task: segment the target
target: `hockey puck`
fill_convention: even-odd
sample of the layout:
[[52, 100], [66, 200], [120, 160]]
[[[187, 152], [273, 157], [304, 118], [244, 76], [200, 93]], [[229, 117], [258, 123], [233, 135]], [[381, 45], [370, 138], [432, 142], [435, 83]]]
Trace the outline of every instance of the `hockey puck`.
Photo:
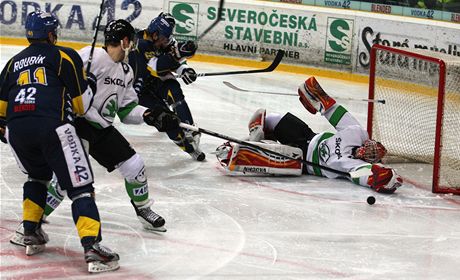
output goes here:
[[367, 202], [369, 205], [373, 205], [376, 201], [375, 197], [374, 196], [370, 196], [367, 198]]

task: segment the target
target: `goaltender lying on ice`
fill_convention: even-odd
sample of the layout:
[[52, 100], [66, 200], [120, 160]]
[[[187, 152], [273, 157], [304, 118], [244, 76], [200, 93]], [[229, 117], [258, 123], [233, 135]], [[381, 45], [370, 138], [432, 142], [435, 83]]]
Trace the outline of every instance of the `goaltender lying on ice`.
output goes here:
[[[314, 133], [307, 124], [292, 114], [266, 114], [265, 109], [260, 109], [255, 112], [249, 123], [249, 140], [250, 146], [243, 143], [232, 144], [228, 142], [218, 147], [216, 155], [222, 166], [228, 171], [235, 172], [280, 175], [296, 175], [309, 174], [331, 178], [344, 178], [344, 172], [352, 172], [363, 169], [371, 170], [366, 175], [357, 177], [351, 176], [345, 176], [356, 184], [367, 187], [381, 193], [394, 193], [402, 184], [402, 178], [391, 168], [383, 166], [380, 162], [387, 152], [384, 146], [380, 143], [370, 139], [367, 133], [358, 122], [343, 106], [339, 104], [324, 91], [314, 77], [309, 77], [298, 89], [299, 99], [306, 109], [312, 114], [321, 113], [338, 132], [334, 133], [329, 132]], [[280, 154], [289, 155], [281, 158]], [[270, 154], [271, 149], [276, 155]], [[313, 164], [304, 164], [309, 162]]]

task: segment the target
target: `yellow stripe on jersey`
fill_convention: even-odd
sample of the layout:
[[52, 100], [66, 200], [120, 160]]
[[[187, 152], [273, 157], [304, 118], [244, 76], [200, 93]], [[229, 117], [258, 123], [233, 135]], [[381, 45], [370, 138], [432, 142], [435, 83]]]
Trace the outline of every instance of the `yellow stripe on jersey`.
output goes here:
[[61, 100], [62, 104], [61, 111], [61, 120], [64, 120], [64, 116], [65, 110], [64, 112], [65, 107], [64, 109], [65, 105], [65, 101], [64, 96], [66, 88], [64, 87], [62, 92], [61, 95]]
[[83, 99], [81, 95], [78, 96], [72, 99], [73, 111], [75, 113], [79, 115], [83, 115], [85, 112], [84, 104], [83, 103]]
[[6, 117], [7, 105], [8, 105], [7, 101], [0, 100], [0, 117]]
[[147, 66], [147, 68], [151, 75], [155, 77], [159, 77], [159, 75], [158, 75], [156, 70], [155, 70], [149, 66]]
[[[61, 66], [62, 64], [62, 59], [64, 59], [70, 62], [73, 68], [75, 77], [77, 81], [78, 91], [78, 95], [81, 95], [82, 93], [82, 89], [81, 91], [80, 84], [78, 78], [77, 71], [75, 67], [75, 65], [73, 61], [66, 53], [61, 50], [59, 50], [59, 51], [61, 55]], [[60, 74], [60, 69], [59, 72]]]
[[87, 237], [94, 236], [98, 236], [100, 227], [100, 221], [95, 220], [89, 217], [83, 216], [79, 216], [78, 220], [76, 224], [77, 229], [80, 239]]
[[168, 100], [172, 101], [171, 102], [170, 104], [172, 104], [176, 103], [174, 96], [171, 91], [171, 90], [168, 89], [168, 94], [167, 92]]
[[44, 209], [39, 206], [39, 205], [27, 198], [23, 202], [23, 220], [28, 221], [39, 223], [41, 219], [44, 212]]

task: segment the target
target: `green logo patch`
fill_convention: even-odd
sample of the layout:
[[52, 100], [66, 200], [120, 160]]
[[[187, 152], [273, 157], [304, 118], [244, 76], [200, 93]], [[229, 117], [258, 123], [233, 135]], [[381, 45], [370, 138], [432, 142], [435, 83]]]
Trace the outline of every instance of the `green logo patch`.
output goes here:
[[329, 63], [346, 65], [350, 65], [351, 63], [352, 42], [353, 36], [353, 20], [348, 19], [332, 18], [328, 18], [328, 22], [327, 26], [328, 28], [326, 37], [325, 56], [324, 60]]
[[199, 8], [199, 4], [195, 3], [187, 3], [170, 1], [169, 4], [169, 11], [176, 20], [176, 24], [174, 32], [175, 37], [179, 40], [196, 40], [198, 32], [198, 24]]

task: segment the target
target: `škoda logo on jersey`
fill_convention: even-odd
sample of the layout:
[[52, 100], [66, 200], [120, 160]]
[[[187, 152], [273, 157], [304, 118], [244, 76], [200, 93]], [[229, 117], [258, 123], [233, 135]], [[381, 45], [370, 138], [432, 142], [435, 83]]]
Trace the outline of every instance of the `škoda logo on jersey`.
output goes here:
[[106, 77], [104, 80], [104, 84], [109, 85], [114, 85], [119, 86], [125, 88], [126, 86], [124, 81], [118, 78], [116, 78]]
[[171, 1], [169, 3], [169, 11], [172, 15], [176, 21], [175, 28], [173, 32], [174, 36], [180, 41], [191, 40], [196, 40], [198, 32], [198, 24], [199, 8], [199, 4], [195, 3], [187, 3]]

